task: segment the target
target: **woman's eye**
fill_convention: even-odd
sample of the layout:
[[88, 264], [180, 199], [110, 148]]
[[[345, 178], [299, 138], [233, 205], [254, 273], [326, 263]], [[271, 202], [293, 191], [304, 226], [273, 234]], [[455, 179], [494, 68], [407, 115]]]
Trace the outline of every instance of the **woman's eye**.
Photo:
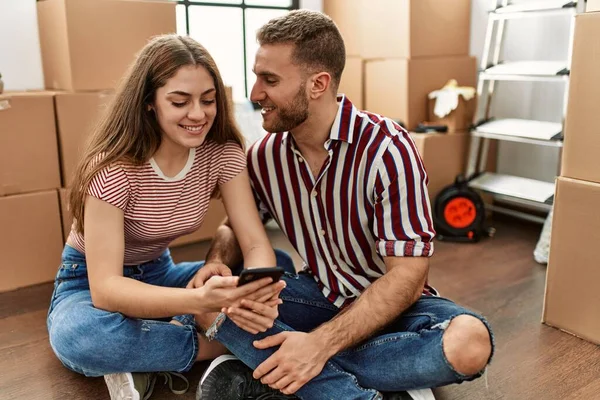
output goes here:
[[186, 106], [187, 102], [172, 102], [173, 106], [181, 108], [180, 107]]
[[214, 103], [217, 101], [214, 99], [210, 99], [212, 100], [205, 100], [201, 101], [204, 103], [202, 104], [209, 105]]

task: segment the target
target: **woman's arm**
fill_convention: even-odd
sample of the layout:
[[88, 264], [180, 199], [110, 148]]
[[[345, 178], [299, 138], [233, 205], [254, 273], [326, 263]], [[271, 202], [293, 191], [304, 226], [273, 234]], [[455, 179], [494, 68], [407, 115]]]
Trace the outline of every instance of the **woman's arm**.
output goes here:
[[219, 186], [228, 217], [228, 220], [234, 232], [242, 252], [244, 261], [245, 268], [260, 267], [269, 267], [277, 265], [275, 255], [262, 223], [259, 217], [249, 180], [247, 169], [244, 169], [241, 173], [226, 183]]
[[254, 285], [250, 284], [237, 288], [237, 277], [213, 277], [203, 287], [195, 289], [171, 288], [156, 286], [137, 281], [123, 276], [124, 243], [124, 219], [122, 210], [92, 196], [88, 196], [85, 205], [85, 236], [86, 258], [92, 301], [95, 307], [109, 311], [120, 312], [127, 316], [141, 318], [158, 318], [186, 314], [198, 314], [217, 311], [232, 304], [269, 283], [270, 279], [262, 280], [261, 284]]

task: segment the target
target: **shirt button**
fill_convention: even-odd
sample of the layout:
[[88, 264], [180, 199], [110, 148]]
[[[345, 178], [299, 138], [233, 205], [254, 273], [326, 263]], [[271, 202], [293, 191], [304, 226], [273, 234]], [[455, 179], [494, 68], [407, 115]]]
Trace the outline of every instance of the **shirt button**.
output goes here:
[[298, 157], [298, 161], [301, 163], [305, 162], [304, 161], [302, 157]]
[[336, 271], [338, 270], [338, 266], [336, 265], [334, 265], [332, 266], [333, 270], [337, 270]]
[[322, 236], [325, 236], [326, 234], [326, 232], [323, 228], [320, 232]]
[[313, 191], [312, 194], [312, 196], [316, 198], [318, 194], [317, 191]]

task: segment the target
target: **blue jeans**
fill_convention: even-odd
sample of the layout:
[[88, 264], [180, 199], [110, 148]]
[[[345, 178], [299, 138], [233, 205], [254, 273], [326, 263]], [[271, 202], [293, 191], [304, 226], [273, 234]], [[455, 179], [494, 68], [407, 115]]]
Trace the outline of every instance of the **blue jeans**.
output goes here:
[[[298, 391], [296, 395], [303, 399], [381, 399], [379, 391], [386, 392], [435, 387], [474, 379], [482, 375], [483, 371], [473, 376], [467, 376], [455, 371], [444, 355], [442, 344], [442, 336], [451, 319], [460, 315], [471, 315], [483, 321], [492, 336], [489, 325], [482, 317], [444, 298], [423, 296], [382, 332], [355, 347], [339, 353], [327, 362], [322, 372]], [[280, 317], [276, 320], [273, 328], [264, 333], [253, 335], [240, 329], [227, 317], [217, 329], [214, 337], [245, 363], [253, 369], [274, 353], [276, 349], [259, 350], [252, 345], [252, 341], [284, 331], [297, 331], [308, 332], [336, 316], [340, 310], [329, 302], [321, 293], [311, 274], [303, 272], [297, 275], [286, 274], [287, 287], [282, 291], [283, 304], [279, 308]]]
[[[129, 318], [118, 312], [109, 312], [94, 307], [91, 300], [85, 256], [66, 244], [62, 256], [62, 262], [57, 274], [48, 314], [47, 323], [51, 347], [59, 359], [67, 368], [87, 376], [100, 376], [111, 373], [125, 372], [186, 371], [191, 368], [197, 356], [199, 343], [193, 315], [174, 317], [184, 325], [178, 326], [168, 322], [172, 319], [152, 320]], [[159, 258], [137, 266], [124, 266], [123, 276], [153, 285], [169, 287], [185, 287], [205, 262], [186, 262], [175, 264], [168, 249]], [[285, 252], [276, 251], [277, 263], [288, 271], [294, 271], [293, 262]]]

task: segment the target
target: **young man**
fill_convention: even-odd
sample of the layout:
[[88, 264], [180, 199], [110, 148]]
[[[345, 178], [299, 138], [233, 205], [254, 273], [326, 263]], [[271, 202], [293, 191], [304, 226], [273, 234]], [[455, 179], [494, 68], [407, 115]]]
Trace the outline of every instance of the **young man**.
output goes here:
[[[263, 126], [271, 134], [256, 142], [248, 152], [248, 166], [262, 220], [275, 219], [305, 262], [305, 269], [296, 276], [286, 275], [279, 317], [269, 331], [252, 335], [236, 326], [235, 321], [253, 321], [252, 310], [230, 307], [214, 321], [198, 320], [209, 336], [221, 342], [251, 370], [231, 356], [215, 360], [198, 387], [198, 399], [237, 399], [249, 394], [261, 395], [261, 385], [251, 381], [251, 376], [272, 388], [303, 399], [368, 399], [433, 398], [430, 391], [409, 391], [471, 380], [481, 376], [493, 353], [491, 330], [483, 318], [441, 297], [427, 283], [429, 258], [432, 254], [434, 233], [426, 185], [427, 177], [417, 150], [408, 133], [390, 119], [356, 109], [346, 97], [336, 95], [345, 62], [345, 46], [335, 23], [321, 13], [301, 9], [270, 21], [257, 32], [259, 46], [254, 67], [257, 80], [250, 98], [262, 106]], [[231, 229], [226, 224], [220, 228], [209, 256], [210, 261], [232, 265], [239, 261], [239, 251]]]

